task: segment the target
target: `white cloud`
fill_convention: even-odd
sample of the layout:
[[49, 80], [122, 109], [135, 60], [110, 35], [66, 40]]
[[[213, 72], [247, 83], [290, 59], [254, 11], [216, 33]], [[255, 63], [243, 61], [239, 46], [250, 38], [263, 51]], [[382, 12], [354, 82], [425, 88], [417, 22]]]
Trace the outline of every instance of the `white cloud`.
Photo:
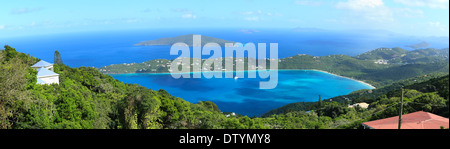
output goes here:
[[442, 22], [437, 21], [435, 22], [428, 22], [428, 25], [434, 29], [436, 30], [436, 29], [440, 31], [441, 32], [447, 32], [448, 34], [449, 28], [449, 27], [442, 24], [440, 23]]
[[267, 20], [268, 18], [279, 17], [283, 16], [283, 14], [270, 12], [266, 12], [261, 10], [258, 10], [254, 11], [247, 11], [239, 12], [236, 14], [242, 15], [244, 20], [249, 21], [256, 21]]
[[[336, 4], [336, 8], [344, 10], [348, 10], [352, 16], [352, 17], [356, 19], [359, 18], [365, 19], [367, 21], [374, 21], [379, 23], [381, 22], [385, 23], [394, 21], [393, 13], [392, 10], [385, 6], [383, 1], [381, 0], [349, 0], [345, 2], [339, 2]], [[364, 20], [359, 20], [362, 21]]]
[[382, 0], [349, 0], [346, 2], [338, 2], [336, 6], [338, 8], [343, 9], [358, 10], [371, 9], [375, 8], [384, 7], [384, 4]]
[[240, 12], [241, 15], [253, 15], [255, 13], [252, 11], [247, 11], [243, 12]]
[[424, 17], [424, 12], [421, 10], [417, 10], [409, 8], [398, 8], [396, 9], [395, 10], [396, 17], [397, 16], [411, 18], [415, 18]]
[[182, 14], [182, 16], [181, 17], [185, 19], [196, 19], [197, 17], [198, 16], [188, 13], [190, 14]]
[[179, 9], [174, 9], [173, 11], [177, 12], [188, 13], [192, 13], [192, 11], [191, 10], [178, 8]]
[[260, 18], [255, 16], [253, 17], [245, 17], [244, 20], [251, 21], [259, 21], [260, 19]]
[[246, 34], [250, 34], [257, 33], [260, 32], [258, 30], [250, 29], [242, 29], [238, 31], [244, 33]]
[[28, 26], [33, 27], [36, 25], [36, 22], [34, 21]]
[[442, 24], [439, 22], [429, 22], [428, 24], [433, 27], [438, 27]]
[[0, 25], [0, 29], [5, 29], [5, 25]]
[[42, 9], [38, 7], [34, 8], [20, 8], [12, 9], [11, 14], [17, 15], [22, 14], [30, 13], [35, 12], [43, 10]]
[[273, 14], [269, 12], [265, 13], [263, 11], [259, 10], [256, 11], [247, 11], [241, 12], [238, 14], [245, 15], [269, 15], [269, 16]]
[[405, 4], [403, 5], [411, 6], [426, 7], [435, 8], [448, 9], [449, 7], [449, 0], [395, 0], [395, 2]]
[[187, 9], [183, 9], [179, 8], [178, 9], [174, 9], [173, 11], [178, 13], [182, 13], [181, 16], [181, 18], [186, 19], [196, 19], [197, 17], [198, 16], [194, 15], [193, 11]]
[[313, 6], [317, 7], [322, 5], [326, 3], [325, 2], [316, 0], [298, 0], [293, 3], [297, 5], [309, 6]]

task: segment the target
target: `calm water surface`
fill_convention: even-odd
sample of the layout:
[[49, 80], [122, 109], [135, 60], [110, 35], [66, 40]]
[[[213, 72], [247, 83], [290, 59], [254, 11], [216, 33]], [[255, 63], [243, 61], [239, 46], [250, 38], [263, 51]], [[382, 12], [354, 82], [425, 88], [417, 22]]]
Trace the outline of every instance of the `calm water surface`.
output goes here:
[[271, 110], [290, 103], [301, 102], [310, 102], [317, 101], [320, 94], [324, 99], [335, 97], [340, 95], [344, 95], [356, 90], [365, 89], [372, 89], [368, 85], [349, 79], [318, 71], [308, 70], [279, 71], [279, 78], [278, 85], [275, 89], [267, 90], [258, 89], [260, 81], [268, 81], [260, 78], [241, 78], [237, 79], [217, 78], [210, 79], [202, 78], [196, 79], [192, 78], [186, 79], [175, 79], [169, 74], [124, 74], [110, 75], [115, 78], [126, 83], [136, 83], [154, 90], [164, 89], [174, 96], [183, 98], [183, 99], [196, 104], [200, 101], [211, 101], [217, 104], [222, 111], [227, 112], [235, 112], [243, 115], [252, 116], [259, 116]]

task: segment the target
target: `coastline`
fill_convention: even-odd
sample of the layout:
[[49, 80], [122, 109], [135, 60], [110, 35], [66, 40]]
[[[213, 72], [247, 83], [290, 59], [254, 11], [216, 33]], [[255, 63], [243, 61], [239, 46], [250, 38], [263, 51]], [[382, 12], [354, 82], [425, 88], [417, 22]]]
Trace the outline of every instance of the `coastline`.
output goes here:
[[373, 88], [373, 89], [377, 89], [376, 87], [366, 82], [359, 80], [344, 76], [339, 75], [325, 71], [321, 70], [314, 69], [310, 69], [312, 70], [321, 72], [330, 74], [336, 76], [352, 80], [359, 82]]
[[[373, 89], [377, 89], [376, 87], [368, 83], [361, 80], [359, 80], [352, 78], [344, 76], [343, 76], [336, 74], [321, 70], [315, 69], [278, 69], [278, 71], [316, 71], [329, 74], [335, 76], [356, 81], [363, 84], [368, 86], [372, 88]], [[111, 74], [106, 73], [104, 74], [111, 75], [116, 75], [133, 74], [144, 74], [161, 75], [169, 75], [172, 73], [157, 73], [147, 72], [145, 73], [117, 73]], [[244, 70], [246, 71], [218, 71], [221, 72], [248, 72], [248, 70]], [[199, 72], [186, 72], [189, 73], [201, 73], [201, 71]], [[261, 71], [259, 70], [250, 70], [253, 71]], [[212, 72], [218, 72], [216, 71], [209, 71]], [[182, 73], [180, 74], [184, 74], [186, 73]]]

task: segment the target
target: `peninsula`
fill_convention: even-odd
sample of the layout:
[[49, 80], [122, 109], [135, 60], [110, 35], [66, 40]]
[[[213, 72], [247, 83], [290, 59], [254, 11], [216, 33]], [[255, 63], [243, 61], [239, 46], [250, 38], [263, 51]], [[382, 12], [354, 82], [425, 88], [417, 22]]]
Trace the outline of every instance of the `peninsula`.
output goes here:
[[[145, 41], [135, 44], [135, 46], [148, 46], [167, 45], [172, 45], [176, 43], [185, 43], [191, 47], [193, 46], [193, 35], [195, 34], [191, 34], [187, 35], [183, 35], [175, 37], [163, 38], [158, 39], [154, 40]], [[201, 45], [203, 46], [208, 43], [216, 43], [223, 47], [225, 47], [225, 43], [237, 43], [235, 42], [208, 36], [201, 35]]]

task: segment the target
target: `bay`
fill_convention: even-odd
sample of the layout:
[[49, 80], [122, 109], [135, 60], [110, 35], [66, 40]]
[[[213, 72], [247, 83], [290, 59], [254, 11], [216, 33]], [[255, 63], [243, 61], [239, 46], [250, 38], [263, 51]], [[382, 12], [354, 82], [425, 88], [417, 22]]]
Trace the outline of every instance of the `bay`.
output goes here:
[[269, 90], [259, 89], [259, 83], [262, 81], [267, 81], [267, 79], [258, 78], [215, 78], [209, 79], [203, 78], [185, 78], [175, 79], [169, 74], [112, 74], [114, 78], [124, 82], [132, 84], [136, 83], [148, 88], [155, 90], [164, 89], [174, 96], [182, 98], [192, 103], [197, 103], [201, 101], [211, 101], [217, 104], [220, 109], [224, 112], [234, 112], [242, 115], [253, 116], [259, 116], [273, 109], [275, 109], [290, 103], [301, 102], [313, 102], [318, 101], [320, 94], [323, 100], [341, 95], [345, 95], [357, 90], [364, 89], [374, 89], [366, 84], [350, 79], [334, 75], [325, 72], [310, 70], [280, 70], [278, 78], [279, 79], [277, 87]]

